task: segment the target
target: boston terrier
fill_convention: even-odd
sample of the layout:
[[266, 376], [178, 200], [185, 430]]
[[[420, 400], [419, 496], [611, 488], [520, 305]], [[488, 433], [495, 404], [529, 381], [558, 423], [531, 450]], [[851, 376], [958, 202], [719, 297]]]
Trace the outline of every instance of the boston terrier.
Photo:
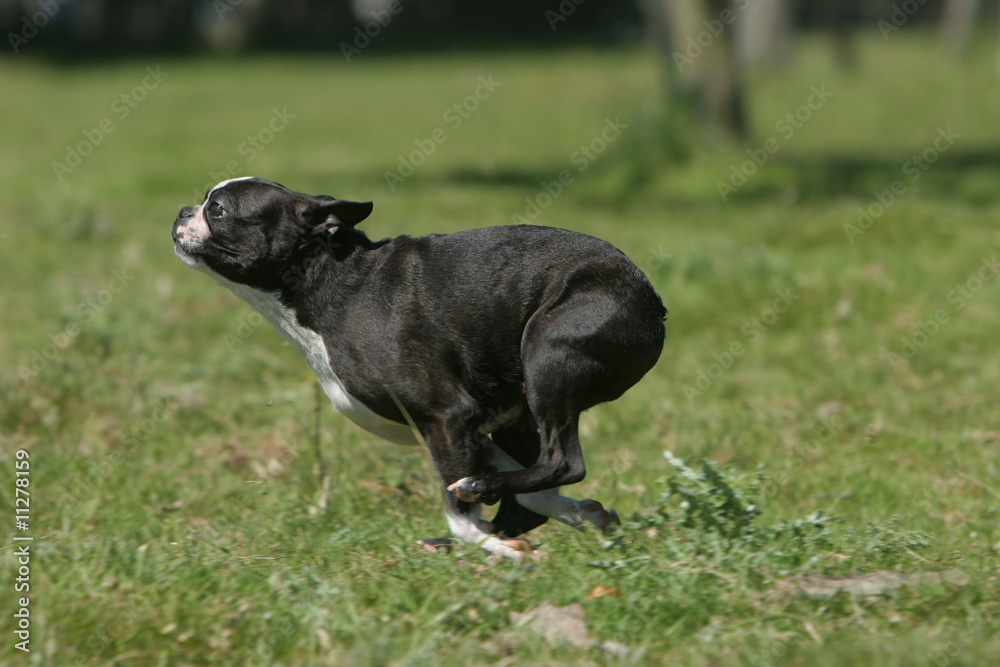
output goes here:
[[[536, 552], [519, 536], [551, 518], [581, 529], [588, 523], [607, 531], [618, 517], [595, 500], [578, 501], [561, 495], [558, 487], [582, 481], [586, 472], [577, 427], [581, 411], [619, 397], [653, 367], [663, 349], [666, 308], [644, 275], [620, 250], [596, 238], [566, 230], [528, 225], [500, 226], [440, 235], [371, 240], [355, 226], [371, 214], [372, 204], [301, 194], [265, 179], [247, 177], [223, 181], [210, 190], [201, 205], [182, 208], [171, 229], [176, 254], [186, 265], [205, 272], [261, 313], [307, 361], [335, 408], [364, 429], [393, 442], [426, 444], [439, 477], [450, 531], [456, 539], [519, 560]], [[482, 506], [499, 503], [497, 514], [490, 522], [481, 518]], [[449, 538], [420, 542], [429, 549], [449, 544]]]

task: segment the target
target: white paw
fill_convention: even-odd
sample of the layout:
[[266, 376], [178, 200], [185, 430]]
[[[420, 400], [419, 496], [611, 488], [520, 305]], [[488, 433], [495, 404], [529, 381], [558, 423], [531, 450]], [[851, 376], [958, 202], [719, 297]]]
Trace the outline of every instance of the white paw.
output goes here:
[[542, 558], [542, 554], [525, 540], [517, 538], [497, 538], [498, 544], [490, 548], [491, 545], [483, 545], [484, 550], [491, 551], [499, 554], [518, 563], [523, 563], [540, 560]]
[[461, 500], [467, 502], [479, 502], [480, 496], [472, 490], [472, 486], [473, 482], [471, 477], [465, 477], [448, 486], [447, 490], [452, 493]]

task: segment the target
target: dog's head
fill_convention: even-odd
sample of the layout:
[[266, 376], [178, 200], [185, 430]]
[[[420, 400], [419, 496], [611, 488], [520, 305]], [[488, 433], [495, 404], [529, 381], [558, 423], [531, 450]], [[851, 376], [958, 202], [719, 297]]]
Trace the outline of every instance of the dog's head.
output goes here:
[[255, 177], [225, 180], [208, 191], [202, 205], [182, 207], [172, 227], [175, 252], [185, 264], [236, 283], [266, 289], [274, 289], [275, 280], [304, 247], [318, 244], [334, 247], [349, 236], [349, 231], [371, 213], [373, 204], [340, 200], [326, 195], [312, 196], [294, 192], [276, 183]]

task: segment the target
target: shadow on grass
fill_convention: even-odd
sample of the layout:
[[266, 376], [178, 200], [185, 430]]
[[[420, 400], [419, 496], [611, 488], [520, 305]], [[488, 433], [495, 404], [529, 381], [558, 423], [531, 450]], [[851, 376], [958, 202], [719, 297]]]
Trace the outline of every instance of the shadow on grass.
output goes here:
[[918, 154], [875, 157], [830, 153], [813, 157], [775, 156], [773, 173], [770, 178], [761, 178], [758, 184], [750, 184], [737, 196], [756, 200], [771, 198], [790, 187], [796, 188], [799, 200], [820, 200], [846, 196], [875, 197], [876, 193], [891, 192], [895, 183], [896, 196], [903, 196], [913, 186], [918, 185], [924, 194], [935, 197], [960, 197], [979, 202], [995, 201], [997, 197], [997, 184], [1000, 180], [1000, 145], [961, 151], [955, 150], [940, 154], [932, 161]]
[[499, 169], [485, 169], [472, 166], [466, 166], [451, 170], [444, 176], [444, 180], [451, 184], [463, 186], [490, 186], [520, 188], [540, 188], [544, 182], [558, 179], [559, 172], [566, 169], [565, 165], [549, 169], [520, 169], [512, 167], [506, 167]]
[[[560, 163], [545, 167], [510, 164], [488, 168], [473, 164], [459, 165], [443, 173], [416, 175], [412, 181], [437, 186], [519, 190], [534, 198], [532, 194], [573, 191], [593, 203], [615, 205], [659, 194], [678, 204], [703, 205], [710, 185], [710, 201], [719, 202], [718, 194], [727, 188], [725, 202], [764, 202], [813, 203], [848, 198], [874, 202], [903, 200], [918, 189], [922, 199], [956, 199], [973, 206], [997, 203], [1000, 180], [1000, 144], [964, 150], [955, 148], [926, 161], [919, 152], [875, 156], [832, 152], [812, 154], [777, 153], [761, 164], [754, 163], [747, 153], [717, 153], [695, 167], [690, 160], [670, 160], [656, 155], [655, 148], [642, 153], [629, 147], [610, 154], [581, 173], [570, 164]], [[702, 187], [683, 191], [671, 185], [671, 174], [681, 174], [690, 169], [701, 171]], [[560, 173], [568, 172], [573, 181], [559, 188]], [[691, 184], [691, 178], [680, 178], [676, 181]], [[577, 185], [585, 180], [588, 185], [582, 191]]]

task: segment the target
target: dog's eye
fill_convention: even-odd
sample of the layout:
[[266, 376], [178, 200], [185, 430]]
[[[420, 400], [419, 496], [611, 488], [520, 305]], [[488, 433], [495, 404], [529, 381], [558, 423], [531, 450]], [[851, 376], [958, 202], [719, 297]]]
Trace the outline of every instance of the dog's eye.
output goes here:
[[208, 207], [208, 211], [209, 215], [213, 218], [221, 218], [225, 214], [225, 210], [221, 204], [217, 202], [211, 202]]

